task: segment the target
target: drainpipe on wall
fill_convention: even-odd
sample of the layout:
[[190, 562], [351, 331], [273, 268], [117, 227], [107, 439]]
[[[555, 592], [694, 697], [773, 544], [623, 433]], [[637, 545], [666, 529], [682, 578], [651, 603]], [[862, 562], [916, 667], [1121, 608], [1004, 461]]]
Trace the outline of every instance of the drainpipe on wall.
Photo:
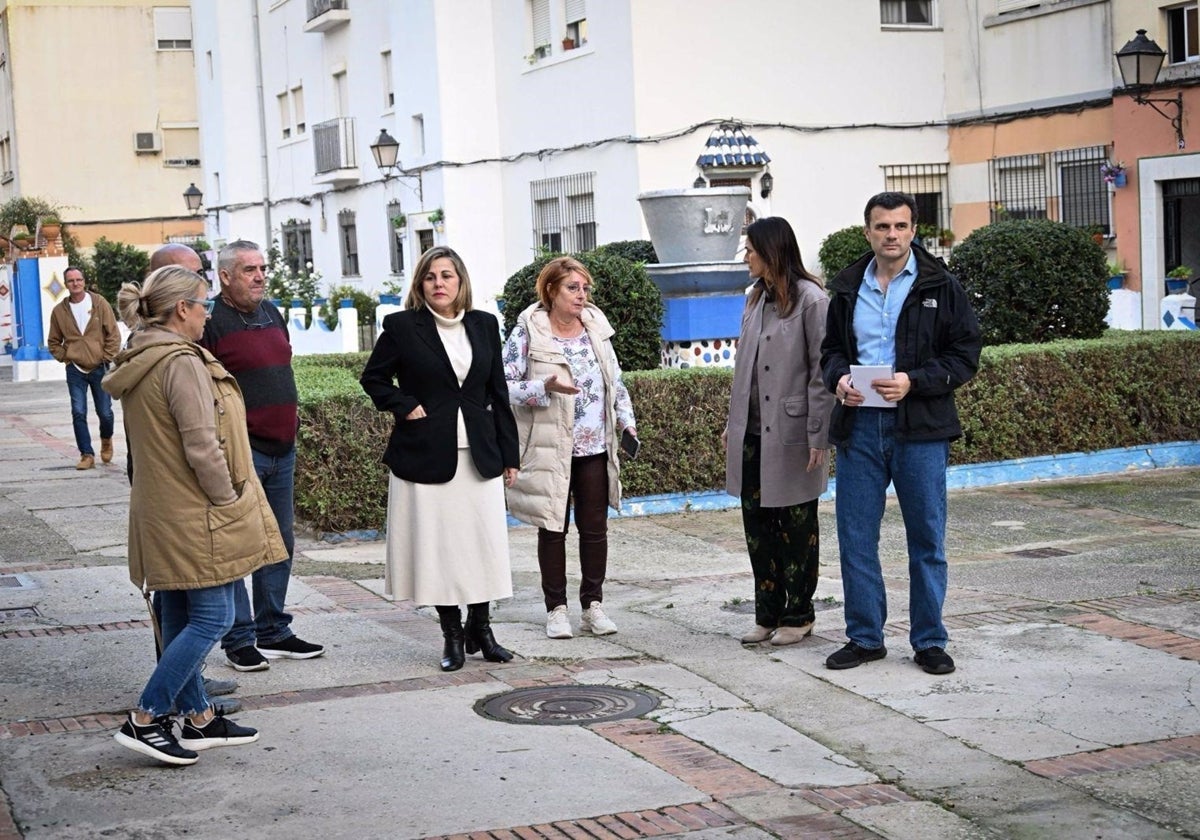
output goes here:
[[257, 0], [248, 0], [252, 10], [257, 105], [260, 136], [263, 205], [266, 243], [261, 242], [264, 252], [272, 246], [272, 227], [269, 191], [269, 167], [265, 107], [260, 26]]

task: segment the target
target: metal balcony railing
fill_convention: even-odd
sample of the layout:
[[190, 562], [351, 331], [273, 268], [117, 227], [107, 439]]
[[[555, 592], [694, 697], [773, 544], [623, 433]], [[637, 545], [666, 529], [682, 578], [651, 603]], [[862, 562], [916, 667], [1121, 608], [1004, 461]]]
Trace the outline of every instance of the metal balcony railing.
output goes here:
[[357, 167], [355, 144], [354, 117], [341, 117], [317, 124], [313, 128], [313, 144], [315, 159], [316, 174]]
[[307, 20], [311, 21], [323, 14], [332, 10], [348, 10], [348, 0], [307, 0]]

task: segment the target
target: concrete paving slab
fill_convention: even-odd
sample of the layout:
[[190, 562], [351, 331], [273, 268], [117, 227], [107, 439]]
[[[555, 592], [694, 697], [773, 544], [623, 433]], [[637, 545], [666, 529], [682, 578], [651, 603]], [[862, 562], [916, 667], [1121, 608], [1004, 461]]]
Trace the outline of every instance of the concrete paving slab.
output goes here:
[[725, 804], [747, 819], [758, 822], [796, 816], [813, 815], [823, 813], [825, 809], [803, 798], [797, 790], [777, 790], [726, 799]]
[[930, 802], [903, 802], [842, 810], [841, 815], [848, 820], [890, 840], [999, 840], [1002, 835], [976, 825]]
[[598, 670], [584, 670], [575, 675], [578, 683], [627, 688], [649, 687], [662, 696], [661, 706], [647, 716], [660, 722], [671, 723], [709, 714], [720, 709], [747, 708], [747, 703], [735, 695], [686, 670], [667, 663], [657, 663], [643, 666]]
[[794, 730], [765, 713], [742, 709], [719, 710], [708, 715], [672, 723], [674, 729], [704, 744], [783, 786], [834, 786], [875, 783], [879, 777], [862, 769], [853, 762]]
[[[66, 538], [77, 551], [84, 552], [110, 548], [126, 549], [129, 530], [128, 522], [129, 512], [128, 502], [96, 505], [89, 506], [44, 508], [33, 511], [35, 515], [43, 520], [47, 526]], [[102, 487], [97, 495], [102, 498], [105, 494]]]
[[1116, 615], [1125, 620], [1156, 627], [1200, 639], [1200, 602], [1193, 601], [1188, 603], [1173, 604], [1151, 607], [1127, 607], [1115, 611]]
[[1029, 492], [1048, 498], [1060, 499], [1084, 506], [1117, 510], [1145, 517], [1149, 521], [1168, 521], [1191, 527], [1200, 524], [1200, 487], [1194, 480], [1194, 472], [1180, 469], [1163, 469], [1139, 476], [1136, 482], [1130, 482], [1126, 476], [1103, 476], [1079, 481], [1038, 483], [1024, 488]]
[[[487, 720], [473, 713], [472, 704], [496, 689], [475, 684], [427, 692], [339, 700], [242, 715], [242, 723], [259, 727], [263, 738], [256, 744], [207, 751], [187, 772], [170, 772], [112, 742], [110, 733], [49, 735], [12, 741], [0, 755], [0, 773], [15, 804], [14, 817], [28, 840], [89, 838], [109, 834], [130, 837], [166, 837], [193, 834], [203, 825], [217, 836], [250, 833], [265, 840], [307, 837], [377, 837], [412, 838], [534, 824], [701, 801], [708, 797], [584, 728], [568, 726], [518, 726]], [[153, 804], [171, 802], [169, 810]]]
[[381, 541], [376, 541], [341, 545], [334, 545], [322, 544], [297, 550], [295, 556], [321, 562], [353, 563], [382, 565], [386, 558], [386, 550], [385, 543]]
[[823, 667], [823, 657], [797, 650], [776, 654], [782, 661], [912, 717], [991, 754], [1014, 762], [1097, 749], [1118, 744], [1138, 743], [1200, 732], [1200, 688], [1194, 663], [1070, 627], [1032, 623], [985, 627], [957, 632], [951, 649], [959, 670], [944, 677], [930, 677], [914, 665], [901, 644], [888, 638], [889, 658], [847, 671], [831, 671]]
[[744, 825], [719, 828], [704, 829], [687, 833], [688, 840], [769, 840], [773, 835], [757, 827]]
[[1200, 763], [1193, 761], [1172, 761], [1150, 767], [1085, 775], [1071, 779], [1071, 784], [1087, 791], [1098, 798], [1143, 815], [1185, 836], [1197, 836], [1200, 825], [1200, 798], [1193, 794], [1200, 789]]

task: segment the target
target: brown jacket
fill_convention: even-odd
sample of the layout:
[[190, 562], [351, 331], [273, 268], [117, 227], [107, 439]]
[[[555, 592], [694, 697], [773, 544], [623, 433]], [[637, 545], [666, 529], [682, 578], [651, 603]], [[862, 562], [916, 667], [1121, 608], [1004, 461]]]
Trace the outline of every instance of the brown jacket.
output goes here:
[[287, 554], [276, 522], [254, 470], [241, 394], [235, 380], [211, 354], [183, 337], [162, 328], [150, 328], [135, 334], [103, 381], [103, 388], [122, 402], [131, 455], [138, 468], [130, 497], [128, 556], [131, 582], [143, 590], [204, 589], [242, 578], [263, 565], [286, 559]]
[[828, 295], [818, 284], [806, 280], [799, 282], [795, 305], [788, 317], [775, 319], [764, 329], [763, 308], [771, 305], [764, 294], [744, 311], [736, 359], [727, 430], [726, 470], [728, 494], [741, 496], [743, 444], [747, 427], [753, 374], [757, 372], [761, 429], [761, 506], [766, 507], [787, 507], [816, 499], [827, 489], [828, 464], [809, 473], [807, 469], [810, 448], [829, 449], [829, 422], [835, 396], [825, 388], [821, 378], [820, 349], [825, 330]]
[[84, 332], [80, 333], [70, 306], [69, 296], [60, 301], [52, 310], [48, 336], [48, 346], [53, 357], [60, 362], [75, 365], [84, 372], [89, 372], [102, 364], [113, 361], [120, 349], [120, 334], [114, 313], [106, 299], [94, 292], [87, 292], [92, 302], [92, 312]]

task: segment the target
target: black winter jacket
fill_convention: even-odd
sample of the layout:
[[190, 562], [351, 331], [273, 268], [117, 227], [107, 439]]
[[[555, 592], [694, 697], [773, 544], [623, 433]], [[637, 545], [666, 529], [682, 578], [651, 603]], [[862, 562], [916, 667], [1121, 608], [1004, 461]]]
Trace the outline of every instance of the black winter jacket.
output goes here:
[[[903, 305], [896, 329], [896, 371], [908, 373], [912, 389], [897, 405], [896, 439], [915, 441], [955, 439], [963, 434], [954, 402], [954, 390], [972, 378], [977, 371], [982, 342], [977, 318], [958, 279], [948, 271], [944, 263], [915, 243], [912, 247], [917, 259], [917, 277]], [[857, 343], [853, 326], [854, 310], [865, 270], [874, 254], [868, 253], [838, 274], [829, 285], [831, 296], [821, 360], [823, 383], [835, 393], [839, 381], [857, 361]], [[850, 439], [855, 409], [837, 403], [833, 409], [829, 439], [840, 446]]]

